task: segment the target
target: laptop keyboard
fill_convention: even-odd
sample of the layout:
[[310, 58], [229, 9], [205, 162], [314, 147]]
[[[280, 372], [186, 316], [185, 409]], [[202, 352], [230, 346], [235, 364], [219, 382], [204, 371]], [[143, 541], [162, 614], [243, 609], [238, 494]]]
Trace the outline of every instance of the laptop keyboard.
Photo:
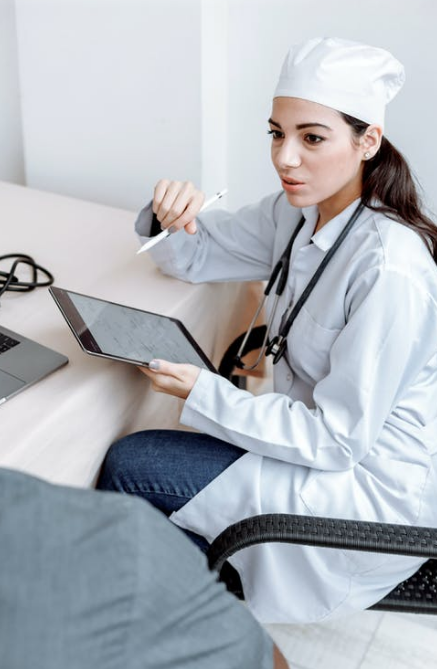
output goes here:
[[20, 341], [14, 339], [6, 335], [0, 333], [0, 354], [5, 352], [9, 350], [19, 344], [20, 344]]

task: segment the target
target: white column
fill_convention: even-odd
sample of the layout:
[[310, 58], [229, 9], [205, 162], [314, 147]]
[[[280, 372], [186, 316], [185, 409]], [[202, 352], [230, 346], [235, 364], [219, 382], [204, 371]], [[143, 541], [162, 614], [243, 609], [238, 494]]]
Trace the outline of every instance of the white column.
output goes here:
[[[227, 40], [228, 30], [228, 0], [202, 0], [201, 9], [201, 179], [200, 186], [208, 197], [221, 190], [228, 187], [228, 46]], [[225, 206], [229, 196], [221, 200], [216, 206]]]

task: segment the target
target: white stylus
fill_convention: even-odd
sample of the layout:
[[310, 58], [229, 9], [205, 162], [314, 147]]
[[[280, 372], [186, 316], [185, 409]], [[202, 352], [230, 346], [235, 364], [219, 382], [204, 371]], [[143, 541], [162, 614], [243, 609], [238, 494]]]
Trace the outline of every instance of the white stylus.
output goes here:
[[[137, 252], [138, 254], [150, 249], [162, 240], [168, 237], [171, 233], [166, 229], [151, 239], [146, 242]], [[199, 213], [203, 211], [227, 193], [228, 191], [226, 188], [213, 196], [209, 199], [205, 201]]]

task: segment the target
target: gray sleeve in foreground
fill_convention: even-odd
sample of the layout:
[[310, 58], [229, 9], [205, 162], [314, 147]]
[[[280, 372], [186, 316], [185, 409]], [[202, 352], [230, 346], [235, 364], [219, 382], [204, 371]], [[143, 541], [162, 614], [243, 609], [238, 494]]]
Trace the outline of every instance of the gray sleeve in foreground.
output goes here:
[[273, 642], [264, 630], [244, 606], [220, 584], [208, 569], [205, 556], [185, 536], [180, 529], [175, 527], [164, 516], [148, 505], [138, 508], [138, 540], [139, 550], [137, 595], [135, 619], [137, 623], [131, 631], [130, 647], [137, 646], [135, 656], [145, 658], [143, 667], [168, 666], [178, 669], [268, 669], [273, 668]]

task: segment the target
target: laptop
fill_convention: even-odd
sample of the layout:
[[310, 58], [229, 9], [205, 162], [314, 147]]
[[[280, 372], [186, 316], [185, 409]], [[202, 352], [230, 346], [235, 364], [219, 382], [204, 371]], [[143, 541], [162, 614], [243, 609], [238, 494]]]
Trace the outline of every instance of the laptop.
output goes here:
[[69, 361], [67, 357], [55, 351], [4, 327], [0, 325], [0, 405], [5, 401], [64, 365]]

